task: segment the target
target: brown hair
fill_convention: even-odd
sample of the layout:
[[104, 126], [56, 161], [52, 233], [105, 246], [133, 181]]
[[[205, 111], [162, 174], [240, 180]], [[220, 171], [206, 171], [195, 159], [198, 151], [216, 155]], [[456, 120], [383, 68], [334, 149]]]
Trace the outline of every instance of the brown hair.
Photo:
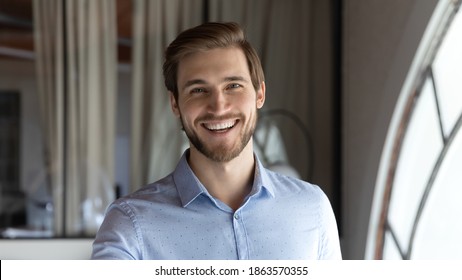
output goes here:
[[243, 50], [246, 57], [253, 86], [257, 91], [264, 80], [264, 75], [260, 60], [255, 50], [246, 39], [243, 31], [237, 23], [230, 22], [228, 23], [208, 22], [184, 31], [167, 47], [165, 54], [165, 60], [163, 66], [163, 72], [166, 88], [173, 93], [176, 100], [178, 99], [177, 75], [178, 69], [178, 65], [181, 59], [188, 55], [196, 52], [209, 50], [217, 48], [223, 48], [236, 46]]

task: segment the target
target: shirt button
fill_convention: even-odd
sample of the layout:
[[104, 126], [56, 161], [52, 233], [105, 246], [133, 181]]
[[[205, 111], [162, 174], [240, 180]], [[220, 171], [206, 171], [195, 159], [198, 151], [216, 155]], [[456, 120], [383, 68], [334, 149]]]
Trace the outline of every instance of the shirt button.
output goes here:
[[234, 215], [234, 219], [239, 220], [240, 217], [239, 216], [236, 212]]

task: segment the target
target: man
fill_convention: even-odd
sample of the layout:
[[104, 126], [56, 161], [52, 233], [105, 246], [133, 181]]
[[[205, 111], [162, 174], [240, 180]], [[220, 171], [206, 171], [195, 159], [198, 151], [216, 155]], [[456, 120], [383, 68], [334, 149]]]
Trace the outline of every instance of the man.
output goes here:
[[265, 87], [263, 71], [257, 54], [244, 37], [243, 32], [236, 23], [207, 23], [182, 32], [167, 48], [163, 70], [173, 112], [179, 119], [190, 142], [190, 147], [183, 155], [173, 173], [164, 178], [114, 202], [109, 208], [94, 242], [92, 258], [97, 259], [341, 259], [337, 227], [330, 203], [320, 188], [305, 182], [278, 174], [265, 169], [254, 154], [252, 141], [257, 119], [257, 110], [263, 106], [265, 99]]

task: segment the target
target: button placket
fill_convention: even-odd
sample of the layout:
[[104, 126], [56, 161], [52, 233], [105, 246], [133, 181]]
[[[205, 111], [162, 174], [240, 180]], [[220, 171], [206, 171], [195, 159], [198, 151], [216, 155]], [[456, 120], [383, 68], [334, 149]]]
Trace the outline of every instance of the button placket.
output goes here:
[[236, 211], [233, 215], [233, 223], [237, 249], [239, 259], [247, 259], [249, 258], [248, 253], [247, 238], [245, 232], [245, 227], [243, 222], [241, 213]]

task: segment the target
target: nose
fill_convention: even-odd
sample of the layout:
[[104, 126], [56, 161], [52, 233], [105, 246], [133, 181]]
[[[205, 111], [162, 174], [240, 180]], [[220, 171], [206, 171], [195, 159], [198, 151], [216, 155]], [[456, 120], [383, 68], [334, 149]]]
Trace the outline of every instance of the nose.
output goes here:
[[219, 113], [227, 111], [229, 108], [229, 102], [228, 97], [224, 91], [220, 90], [215, 90], [213, 91], [212, 91], [209, 97], [208, 107], [209, 111], [216, 114]]

